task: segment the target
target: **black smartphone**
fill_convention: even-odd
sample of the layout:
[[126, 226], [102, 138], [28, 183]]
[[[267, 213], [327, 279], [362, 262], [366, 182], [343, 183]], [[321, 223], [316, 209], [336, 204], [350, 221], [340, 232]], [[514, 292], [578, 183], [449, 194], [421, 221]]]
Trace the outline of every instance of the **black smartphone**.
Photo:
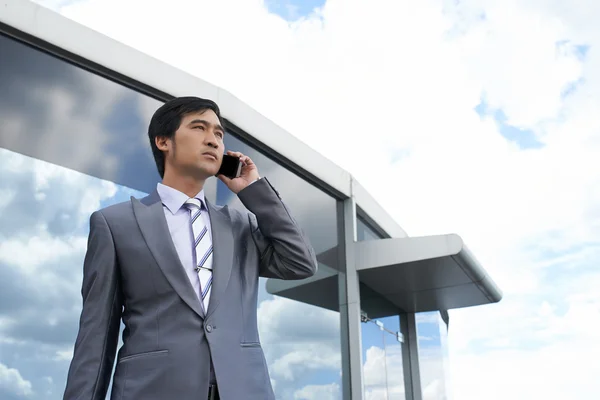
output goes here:
[[222, 174], [228, 178], [233, 179], [239, 177], [241, 173], [242, 164], [239, 158], [235, 156], [224, 154], [223, 157], [221, 166], [217, 174], [218, 175]]

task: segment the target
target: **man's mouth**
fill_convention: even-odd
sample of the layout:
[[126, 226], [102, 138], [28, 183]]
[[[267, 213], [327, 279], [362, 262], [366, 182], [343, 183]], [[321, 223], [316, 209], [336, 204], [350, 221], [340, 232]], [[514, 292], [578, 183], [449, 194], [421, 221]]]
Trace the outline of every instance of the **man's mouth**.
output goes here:
[[211, 152], [205, 152], [204, 151], [203, 156], [210, 158], [211, 158], [216, 161], [217, 159], [218, 161], [218, 159], [217, 155]]

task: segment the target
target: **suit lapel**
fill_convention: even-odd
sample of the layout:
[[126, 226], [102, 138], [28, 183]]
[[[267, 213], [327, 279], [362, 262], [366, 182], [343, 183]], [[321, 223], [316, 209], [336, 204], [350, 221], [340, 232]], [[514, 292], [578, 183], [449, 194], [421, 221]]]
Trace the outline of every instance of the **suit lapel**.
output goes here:
[[134, 213], [143, 236], [146, 243], [156, 261], [166, 278], [174, 289], [186, 304], [187, 303], [199, 316], [204, 317], [201, 305], [185, 272], [177, 253], [171, 237], [163, 209], [163, 205], [157, 192], [156, 191], [139, 201], [131, 196]]
[[215, 311], [228, 284], [231, 274], [232, 268], [234, 247], [231, 220], [228, 212], [227, 207], [217, 208], [207, 201], [211, 226], [213, 249], [213, 282], [207, 314], [207, 318]]

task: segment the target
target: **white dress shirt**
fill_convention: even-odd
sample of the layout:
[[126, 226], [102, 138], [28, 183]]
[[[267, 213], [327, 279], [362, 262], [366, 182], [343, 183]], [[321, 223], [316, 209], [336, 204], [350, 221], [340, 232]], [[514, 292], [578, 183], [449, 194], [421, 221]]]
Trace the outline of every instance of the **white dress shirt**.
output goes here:
[[[196, 264], [194, 247], [194, 237], [190, 220], [190, 212], [184, 204], [189, 198], [187, 195], [171, 187], [158, 182], [157, 190], [163, 204], [163, 209], [174, 245], [180, 260], [199, 300], [201, 299], [200, 284], [199, 276], [195, 269]], [[203, 203], [203, 211], [201, 216], [208, 229], [209, 240], [212, 244], [212, 235], [210, 219], [208, 212], [204, 207], [206, 207], [204, 192], [202, 189], [195, 197]]]

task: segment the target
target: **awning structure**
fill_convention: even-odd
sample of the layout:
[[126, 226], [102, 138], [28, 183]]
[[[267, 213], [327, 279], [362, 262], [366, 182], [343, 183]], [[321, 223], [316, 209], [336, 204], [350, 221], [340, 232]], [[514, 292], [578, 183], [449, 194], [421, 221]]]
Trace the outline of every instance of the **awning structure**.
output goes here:
[[268, 279], [266, 285], [266, 289], [268, 293], [272, 294], [309, 304], [330, 310], [339, 311], [338, 288], [338, 271], [319, 263], [318, 271], [313, 277], [302, 280], [295, 280], [289, 281], [274, 279]]
[[[454, 234], [372, 240], [353, 243], [355, 261], [360, 283], [361, 299], [361, 307], [372, 319], [397, 314], [398, 310], [405, 312], [421, 312], [461, 308], [498, 302], [502, 297], [501, 291], [473, 256], [460, 237]], [[318, 273], [310, 279], [299, 281], [268, 280], [266, 289], [269, 293], [332, 310], [338, 311], [338, 278], [336, 270], [321, 264]], [[338, 249], [332, 249], [318, 256], [324, 263], [328, 254]]]

